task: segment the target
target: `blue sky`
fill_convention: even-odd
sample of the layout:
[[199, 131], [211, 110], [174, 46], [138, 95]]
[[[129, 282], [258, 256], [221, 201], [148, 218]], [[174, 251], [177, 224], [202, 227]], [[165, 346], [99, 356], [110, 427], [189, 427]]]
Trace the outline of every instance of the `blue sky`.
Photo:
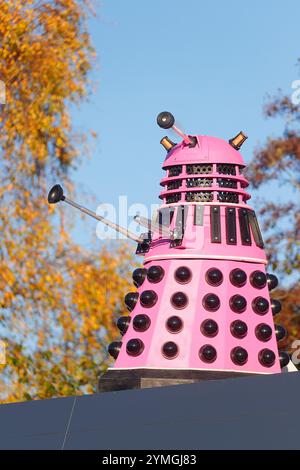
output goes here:
[[[148, 205], [158, 202], [159, 181], [163, 174], [161, 167], [165, 153], [159, 142], [165, 132], [156, 126], [156, 115], [163, 110], [169, 110], [174, 114], [179, 124], [189, 133], [213, 135], [227, 140], [241, 130], [246, 132], [249, 138], [243, 149], [244, 161], [249, 162], [255, 148], [269, 136], [281, 134], [282, 122], [264, 119], [262, 108], [268, 94], [274, 95], [279, 87], [291, 94], [291, 82], [298, 78], [297, 59], [300, 55], [300, 0], [271, 0], [244, 2], [233, 0], [222, 1], [180, 0], [102, 0], [97, 9], [98, 17], [90, 20], [91, 38], [98, 55], [97, 64], [91, 77], [97, 84], [97, 89], [87, 102], [73, 113], [75, 127], [85, 129], [92, 129], [98, 133], [90, 160], [84, 157], [74, 177], [79, 186], [96, 198], [90, 205], [94, 210], [100, 202], [117, 203], [119, 195], [127, 195], [129, 204], [139, 202]], [[95, 233], [95, 223], [85, 223], [76, 227], [75, 234], [79, 243], [86, 244]], [[251, 201], [255, 208], [255, 196]]]

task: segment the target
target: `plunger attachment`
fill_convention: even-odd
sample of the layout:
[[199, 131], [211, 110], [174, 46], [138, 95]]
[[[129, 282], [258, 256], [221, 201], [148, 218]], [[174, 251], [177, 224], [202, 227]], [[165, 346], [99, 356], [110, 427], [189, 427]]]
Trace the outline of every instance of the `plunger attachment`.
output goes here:
[[74, 207], [82, 212], [99, 221], [110, 227], [116, 231], [123, 234], [126, 237], [138, 243], [142, 241], [140, 237], [136, 236], [135, 234], [103, 217], [71, 200], [65, 196], [64, 197], [63, 189], [60, 185], [56, 184], [50, 189], [48, 196], [48, 201], [50, 204], [54, 204], [60, 201], [62, 201]]
[[176, 126], [175, 125], [175, 118], [170, 112], [164, 111], [157, 116], [157, 123], [161, 128], [166, 129], [172, 128], [184, 141], [187, 144], [194, 144], [193, 140]]
[[58, 184], [55, 184], [51, 189], [48, 195], [48, 203], [53, 204], [65, 199], [63, 192], [63, 188]]

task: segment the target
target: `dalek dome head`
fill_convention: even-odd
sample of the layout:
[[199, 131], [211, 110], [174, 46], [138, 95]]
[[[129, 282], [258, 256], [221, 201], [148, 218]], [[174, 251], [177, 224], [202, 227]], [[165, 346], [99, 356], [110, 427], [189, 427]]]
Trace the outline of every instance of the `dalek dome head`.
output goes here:
[[177, 144], [173, 142], [166, 136], [162, 138], [160, 142], [167, 151], [167, 154], [162, 168], [170, 167], [168, 166], [199, 162], [215, 164], [229, 164], [238, 165], [242, 167], [246, 165], [239, 150], [248, 137], [241, 131], [234, 137], [226, 141], [222, 139], [215, 137], [203, 135], [197, 135], [193, 136], [184, 134], [175, 124], [175, 118], [170, 112], [161, 112], [157, 118], [157, 122], [160, 127], [164, 129], [172, 129], [183, 138], [182, 142]]
[[167, 153], [163, 166], [163, 168], [175, 165], [194, 163], [229, 164], [238, 165], [244, 167], [245, 165], [243, 158], [240, 152], [227, 142], [225, 140], [215, 137], [203, 135], [199, 135], [195, 136], [188, 136], [192, 141], [191, 145], [183, 141], [175, 146]]
[[245, 163], [239, 150], [247, 138], [243, 132], [239, 132], [236, 136], [226, 141], [220, 138], [201, 135], [194, 136], [185, 134], [175, 125], [175, 119], [171, 113], [163, 112], [158, 115], [157, 122], [162, 129], [173, 129], [183, 140], [177, 144], [173, 142], [166, 136], [160, 142], [167, 152], [162, 168], [166, 171], [166, 175], [160, 182], [163, 189], [159, 197], [167, 204], [175, 204], [179, 202], [200, 202], [205, 203], [213, 201], [235, 203], [245, 203], [251, 196], [244, 190], [249, 184], [243, 173]]

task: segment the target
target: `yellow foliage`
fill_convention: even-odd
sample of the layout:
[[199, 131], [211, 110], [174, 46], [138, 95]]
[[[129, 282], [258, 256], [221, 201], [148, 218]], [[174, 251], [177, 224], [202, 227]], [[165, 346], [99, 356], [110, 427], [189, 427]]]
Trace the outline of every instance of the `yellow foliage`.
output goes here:
[[128, 289], [131, 260], [126, 247], [122, 246], [117, 250], [102, 249], [84, 250], [73, 242], [69, 234], [69, 223], [63, 210], [55, 210], [46, 204], [47, 190], [57, 177], [63, 177], [65, 186], [72, 187], [68, 172], [78, 157], [79, 148], [74, 146], [75, 141], [68, 106], [69, 102], [80, 102], [88, 92], [88, 75], [94, 55], [86, 28], [86, 2], [71, 0], [51, 0], [43, 2], [23, 0], [0, 0], [0, 79], [5, 82], [7, 103], [0, 108], [0, 237], [0, 338], [6, 342], [6, 365], [0, 368], [0, 400], [7, 402], [91, 392], [95, 390], [99, 373], [107, 364], [106, 343], [118, 334], [113, 320], [124, 312], [123, 296]]

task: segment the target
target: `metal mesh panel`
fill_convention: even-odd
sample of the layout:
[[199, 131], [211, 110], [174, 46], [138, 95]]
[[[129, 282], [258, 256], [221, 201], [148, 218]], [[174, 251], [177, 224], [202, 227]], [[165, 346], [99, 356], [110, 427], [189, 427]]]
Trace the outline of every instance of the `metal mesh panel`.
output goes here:
[[187, 180], [187, 187], [208, 187], [212, 186], [212, 179], [210, 178], [190, 178], [188, 179]]
[[217, 172], [220, 174], [236, 175], [236, 172], [235, 165], [231, 164], [217, 164]]
[[219, 192], [217, 197], [220, 202], [224, 202], [237, 203], [239, 202], [239, 198], [237, 193], [229, 192], [225, 192], [225, 191], [223, 192]]
[[167, 188], [168, 190], [172, 190], [180, 188], [182, 185], [182, 181], [180, 180], [177, 180], [173, 181], [167, 184]]
[[192, 165], [188, 165], [186, 166], [186, 170], [187, 174], [207, 174], [212, 173], [212, 169], [213, 169], [212, 165], [206, 164], [194, 164]]
[[202, 192], [187, 192], [185, 198], [187, 202], [209, 202], [213, 200], [213, 193], [211, 192], [206, 191]]
[[168, 175], [169, 177], [176, 176], [180, 175], [182, 172], [182, 165], [174, 165], [176, 166], [169, 167], [168, 171]]
[[237, 181], [231, 179], [221, 178], [217, 178], [218, 185], [221, 187], [237, 188]]
[[181, 193], [177, 193], [170, 195], [166, 196], [166, 203], [168, 204], [175, 203], [181, 200]]

